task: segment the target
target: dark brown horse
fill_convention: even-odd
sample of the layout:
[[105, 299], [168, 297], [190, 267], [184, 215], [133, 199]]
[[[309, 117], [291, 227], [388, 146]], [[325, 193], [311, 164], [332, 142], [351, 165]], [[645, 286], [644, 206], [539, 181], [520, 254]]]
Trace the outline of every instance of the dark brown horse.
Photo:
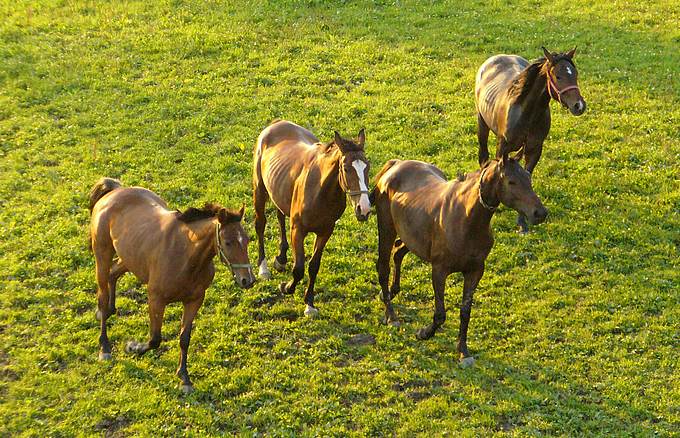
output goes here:
[[[386, 323], [399, 324], [391, 302], [400, 290], [400, 275], [402, 259], [410, 251], [432, 264], [432, 281], [435, 297], [435, 310], [432, 324], [417, 331], [417, 338], [423, 340], [431, 338], [446, 319], [444, 300], [445, 280], [451, 272], [462, 272], [464, 277], [458, 348], [462, 365], [467, 366], [474, 362], [467, 349], [467, 333], [474, 291], [483, 275], [486, 259], [493, 245], [493, 237], [490, 222], [495, 210], [501, 203], [527, 216], [533, 224], [543, 222], [548, 212], [532, 189], [530, 174], [522, 168], [516, 160], [507, 158], [507, 153], [502, 160], [488, 161], [481, 170], [454, 181], [447, 181], [443, 173], [433, 165], [418, 161], [390, 160], [379, 173], [375, 188], [371, 196], [376, 208], [379, 239], [379, 255], [377, 265], [381, 294], [385, 307]], [[390, 254], [394, 259], [395, 270], [391, 287], [389, 287]]]
[[177, 374], [182, 381], [182, 391], [189, 392], [192, 386], [187, 369], [187, 356], [193, 321], [204, 299], [205, 291], [212, 281], [215, 273], [213, 258], [218, 254], [223, 262], [230, 267], [237, 286], [250, 288], [255, 281], [247, 253], [248, 238], [241, 224], [243, 208], [237, 212], [209, 203], [202, 209], [189, 208], [185, 213], [169, 210], [162, 199], [147, 189], [136, 187], [124, 188], [117, 179], [103, 178], [91, 188], [89, 206], [91, 213], [90, 239], [95, 258], [98, 289], [98, 316], [101, 321], [100, 350], [99, 358], [103, 360], [111, 359], [111, 348], [107, 333], [106, 321], [115, 311], [115, 292], [117, 279], [127, 272], [131, 272], [142, 282], [148, 285], [148, 298], [150, 321], [150, 340], [143, 343], [131, 341], [126, 345], [126, 351], [140, 355], [159, 346], [161, 341], [161, 326], [166, 305], [173, 302], [183, 302], [184, 308], [180, 338], [180, 359]]
[[280, 284], [281, 293], [292, 294], [304, 275], [304, 238], [310, 232], [316, 234], [313, 254], [309, 263], [309, 281], [304, 297], [306, 316], [314, 316], [319, 312], [314, 306], [314, 288], [323, 250], [346, 206], [346, 195], [350, 197], [355, 215], [360, 222], [368, 218], [370, 206], [367, 187], [369, 164], [364, 153], [365, 134], [362, 128], [356, 140], [343, 139], [336, 131], [334, 140], [327, 144], [321, 144], [315, 135], [308, 130], [288, 121], [278, 121], [263, 130], [258, 139], [254, 152], [254, 170], [253, 175], [255, 212], [259, 254], [258, 258], [259, 276], [270, 278], [264, 247], [264, 232], [266, 223], [265, 204], [269, 198], [276, 205], [280, 232], [280, 251], [273, 264], [279, 272], [286, 268], [288, 243], [286, 237], [285, 216], [290, 217], [294, 261], [293, 278], [290, 282]]
[[[543, 47], [545, 57], [531, 63], [521, 57], [513, 55], [496, 55], [484, 62], [477, 73], [475, 91], [478, 125], [479, 157], [480, 166], [489, 159], [488, 142], [489, 130], [493, 131], [498, 139], [496, 159], [510, 152], [521, 150], [525, 157], [525, 169], [532, 173], [541, 156], [543, 143], [550, 129], [551, 119], [549, 103], [553, 98], [569, 109], [573, 115], [579, 116], [585, 111], [586, 105], [577, 83], [578, 73], [573, 60], [576, 48], [562, 54], [552, 53]], [[521, 214], [518, 218], [518, 224], [523, 232], [528, 230], [525, 218]]]

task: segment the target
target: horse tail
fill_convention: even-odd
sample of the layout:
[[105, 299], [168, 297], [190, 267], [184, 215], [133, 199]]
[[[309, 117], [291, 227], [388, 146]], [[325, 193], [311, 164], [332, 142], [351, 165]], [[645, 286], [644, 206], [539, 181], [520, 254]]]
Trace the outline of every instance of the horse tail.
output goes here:
[[90, 190], [89, 199], [89, 209], [91, 213], [96, 204], [103, 196], [112, 191], [121, 187], [122, 187], [122, 183], [118, 180], [113, 178], [106, 177], [102, 177]]
[[379, 186], [379, 182], [383, 175], [396, 164], [401, 161], [397, 159], [391, 159], [385, 163], [385, 164], [374, 178], [375, 184], [374, 188], [369, 195], [369, 200], [372, 205], [375, 203], [375, 200], [380, 191]]

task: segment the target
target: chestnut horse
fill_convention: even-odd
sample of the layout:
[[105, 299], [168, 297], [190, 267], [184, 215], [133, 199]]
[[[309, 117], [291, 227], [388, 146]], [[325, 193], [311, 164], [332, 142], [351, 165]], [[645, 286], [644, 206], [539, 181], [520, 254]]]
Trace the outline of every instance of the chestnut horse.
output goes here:
[[[562, 54], [552, 53], [543, 47], [545, 57], [531, 63], [521, 57], [513, 55], [495, 55], [484, 62], [477, 73], [475, 91], [478, 124], [479, 162], [480, 166], [489, 159], [488, 142], [489, 130], [493, 131], [498, 139], [496, 159], [507, 153], [520, 150], [525, 155], [525, 167], [528, 172], [532, 173], [541, 156], [543, 143], [550, 129], [551, 119], [549, 103], [553, 98], [569, 109], [572, 114], [578, 116], [584, 113], [586, 106], [577, 83], [578, 73], [573, 60], [576, 48]], [[517, 222], [523, 233], [528, 230], [525, 218], [520, 214]]]
[[[385, 307], [386, 323], [397, 325], [398, 321], [391, 300], [399, 293], [402, 258], [410, 251], [432, 264], [432, 284], [435, 296], [435, 310], [432, 324], [417, 331], [417, 338], [423, 340], [431, 338], [446, 319], [444, 300], [445, 280], [451, 272], [463, 272], [464, 280], [458, 346], [462, 365], [467, 366], [474, 362], [467, 349], [467, 332], [474, 292], [484, 272], [485, 261], [493, 245], [493, 237], [490, 222], [495, 210], [501, 203], [525, 215], [535, 224], [544, 221], [548, 212], [532, 189], [530, 174], [514, 159], [509, 159], [506, 154], [503, 159], [490, 161], [480, 170], [454, 181], [447, 181], [443, 173], [433, 165], [418, 161], [390, 160], [380, 171], [371, 197], [376, 209], [379, 239], [379, 253], [377, 265], [381, 294]], [[391, 252], [395, 269], [391, 287], [389, 287], [390, 261]]]
[[97, 314], [101, 322], [99, 359], [103, 360], [111, 359], [111, 347], [107, 334], [107, 320], [115, 311], [115, 292], [117, 279], [127, 272], [131, 272], [142, 282], [148, 285], [148, 298], [150, 321], [150, 340], [143, 343], [131, 341], [126, 345], [126, 351], [140, 355], [159, 346], [161, 341], [161, 326], [166, 305], [173, 302], [182, 302], [184, 306], [180, 337], [180, 359], [177, 374], [182, 382], [182, 391], [189, 392], [193, 389], [187, 369], [187, 356], [193, 321], [204, 299], [205, 291], [212, 281], [215, 273], [213, 259], [218, 253], [223, 263], [230, 266], [236, 285], [245, 288], [251, 287], [255, 281], [249, 261], [247, 248], [248, 238], [241, 224], [244, 210], [232, 211], [215, 204], [208, 204], [202, 209], [191, 208], [182, 213], [168, 209], [165, 201], [149, 190], [138, 187], [123, 187], [119, 181], [109, 178], [103, 178], [91, 188], [89, 206], [91, 213], [90, 240], [96, 263], [98, 310]]
[[288, 121], [276, 121], [263, 130], [258, 139], [254, 152], [254, 168], [253, 175], [255, 212], [259, 254], [258, 259], [259, 275], [264, 278], [270, 278], [264, 247], [264, 232], [266, 223], [265, 206], [268, 198], [276, 205], [280, 232], [280, 250], [272, 265], [278, 270], [283, 271], [287, 262], [287, 248], [285, 217], [290, 217], [291, 237], [293, 248], [294, 263], [292, 280], [279, 286], [281, 293], [292, 294], [304, 275], [304, 238], [310, 232], [316, 234], [313, 254], [309, 263], [309, 281], [304, 296], [305, 316], [313, 316], [319, 313], [314, 306], [314, 288], [323, 250], [346, 206], [346, 194], [350, 199], [358, 221], [366, 221], [370, 211], [367, 186], [369, 165], [364, 153], [365, 134], [362, 128], [356, 140], [343, 139], [336, 131], [334, 140], [327, 144], [321, 144], [316, 136], [308, 130]]

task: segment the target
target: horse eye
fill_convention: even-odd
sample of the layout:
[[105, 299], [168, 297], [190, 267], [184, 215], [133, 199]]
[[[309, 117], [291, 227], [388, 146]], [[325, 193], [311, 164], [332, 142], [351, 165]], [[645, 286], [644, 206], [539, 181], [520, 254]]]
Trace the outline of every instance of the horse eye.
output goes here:
[[507, 184], [512, 185], [516, 185], [516, 182], [512, 180], [511, 180], [507, 182], [509, 183]]
[[226, 241], [225, 244], [227, 246], [231, 246], [232, 244], [232, 242], [230, 241]]
[[556, 78], [557, 80], [561, 80], [563, 78], [559, 75], [557, 75]]

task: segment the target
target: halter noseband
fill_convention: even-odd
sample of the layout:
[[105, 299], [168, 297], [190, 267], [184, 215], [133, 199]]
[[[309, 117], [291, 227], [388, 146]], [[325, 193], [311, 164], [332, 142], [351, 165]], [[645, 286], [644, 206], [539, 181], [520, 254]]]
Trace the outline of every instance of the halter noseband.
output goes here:
[[368, 195], [371, 193], [367, 190], [345, 190], [346, 193], [350, 196], [352, 196], [364, 194]]
[[[572, 85], [568, 86], [561, 90], [558, 88], [556, 83], [555, 83], [549, 70], [546, 75], [547, 77], [547, 89], [548, 93], [551, 98], [556, 100], [560, 103], [564, 105], [561, 99], [561, 95], [568, 91], [575, 89], [580, 91], [578, 85]], [[556, 98], [553, 94], [553, 89], [557, 96]]]
[[491, 206], [484, 201], [482, 195], [482, 181], [485, 173], [488, 168], [489, 167], [487, 167], [482, 170], [478, 184], [478, 193], [479, 193], [478, 197], [479, 201], [484, 208], [492, 212], [494, 212], [498, 207], [498, 205], [494, 206]]
[[217, 247], [218, 253], [222, 262], [227, 266], [229, 266], [233, 274], [234, 269], [245, 268], [252, 269], [251, 263], [243, 263], [245, 264], [237, 263], [231, 263], [227, 258], [222, 249], [220, 241], [219, 232], [221, 224], [218, 220], [216, 227], [215, 242]]

